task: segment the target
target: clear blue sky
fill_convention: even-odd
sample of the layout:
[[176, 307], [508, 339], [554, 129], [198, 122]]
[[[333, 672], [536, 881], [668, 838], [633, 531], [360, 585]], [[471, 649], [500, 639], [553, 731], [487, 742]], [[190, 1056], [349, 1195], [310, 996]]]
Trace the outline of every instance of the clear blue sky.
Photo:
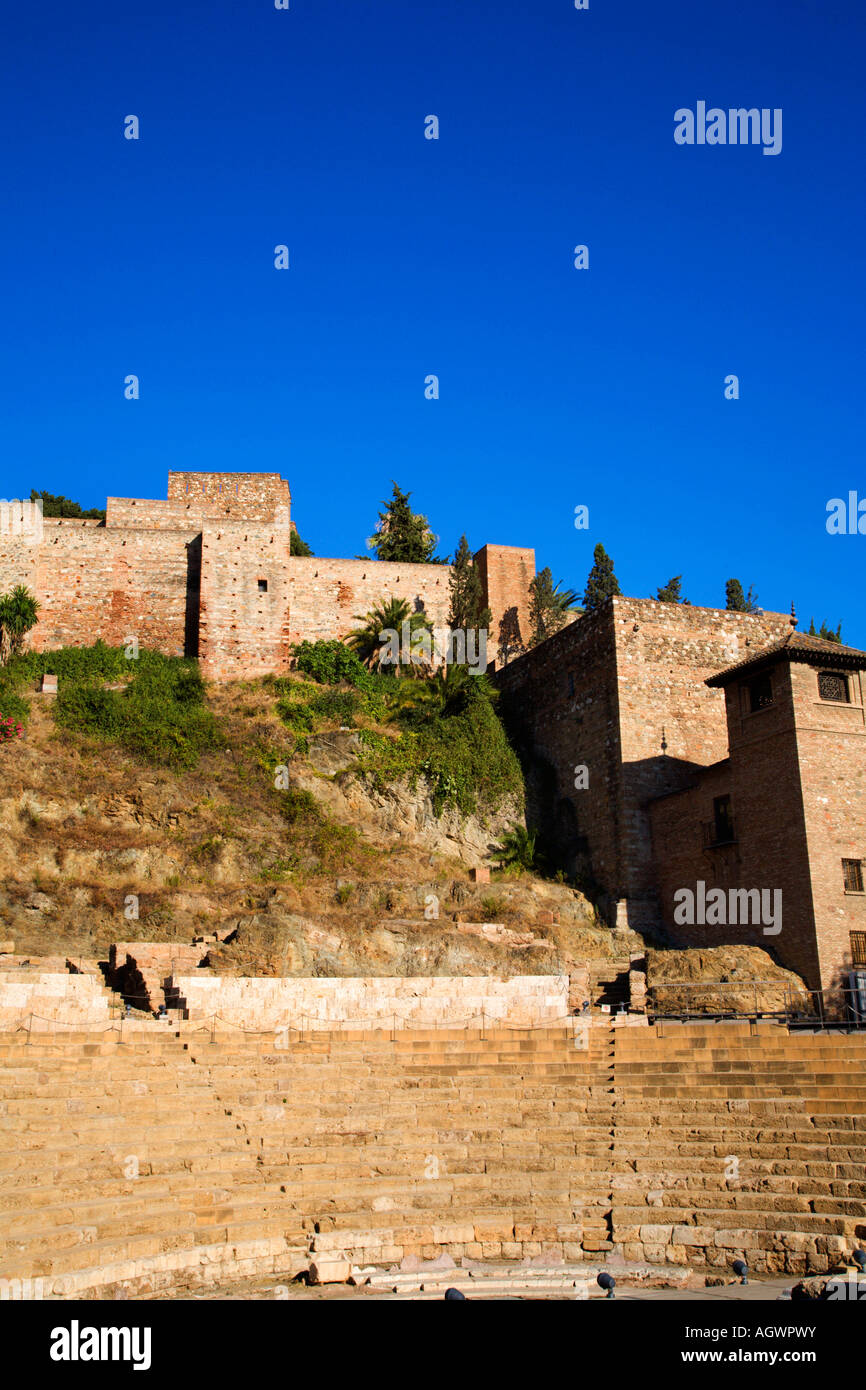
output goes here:
[[[4, 497], [42, 488], [101, 506], [106, 495], [164, 496], [168, 469], [271, 470], [290, 479], [295, 522], [318, 555], [358, 554], [395, 477], [452, 552], [459, 538], [534, 546], [540, 566], [582, 591], [596, 541], [606, 544], [624, 592], [644, 596], [678, 572], [691, 602], [723, 607], [726, 577], [754, 584], [764, 606], [842, 622], [845, 640], [866, 646], [862, 600], [866, 536], [827, 536], [826, 500], [866, 486], [864, 459], [864, 171], [866, 7], [861, 0], [595, 1], [582, 13], [568, 0], [293, 0], [287, 13], [265, 0], [143, 0], [137, 4], [11, 2], [3, 19], [2, 409]], [[721, 107], [783, 108], [783, 150], [675, 145], [673, 111], [701, 101]], [[590, 531], [574, 530], [574, 506], [590, 505]], [[123, 399], [126, 374], [141, 377], [141, 400]], [[590, 270], [574, 270], [572, 247], [589, 245]], [[289, 245], [291, 269], [274, 270], [274, 246]], [[440, 400], [424, 400], [426, 374], [440, 376]], [[122, 138], [126, 115], [140, 117], [141, 139]], [[723, 398], [728, 373], [740, 377], [740, 400]], [[440, 117], [440, 140], [424, 139], [426, 115]]]

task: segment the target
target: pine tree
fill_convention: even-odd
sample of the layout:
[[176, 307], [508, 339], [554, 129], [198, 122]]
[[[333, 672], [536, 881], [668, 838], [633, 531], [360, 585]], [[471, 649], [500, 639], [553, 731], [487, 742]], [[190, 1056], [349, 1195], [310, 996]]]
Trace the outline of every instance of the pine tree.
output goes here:
[[585, 611], [592, 611], [600, 606], [608, 597], [620, 595], [621, 591], [614, 572], [614, 562], [605, 552], [603, 545], [599, 543], [594, 550], [594, 563], [587, 580], [583, 601]]
[[492, 620], [491, 610], [484, 606], [480, 573], [474, 564], [467, 537], [463, 534], [453, 561], [451, 574], [449, 579], [450, 605], [448, 623], [451, 631], [477, 631], [489, 628]]
[[725, 589], [726, 595], [726, 610], [752, 613], [759, 612], [758, 596], [750, 585], [748, 595], [744, 595], [741, 582], [735, 578], [731, 578], [726, 583]]
[[678, 575], [670, 579], [664, 587], [658, 589], [655, 596], [657, 601], [688, 605], [688, 600], [682, 597], [681, 589], [682, 575]]
[[309, 546], [300, 536], [296, 528], [292, 525], [290, 536], [290, 556], [310, 557], [314, 554]]
[[46, 491], [32, 489], [30, 495], [30, 501], [41, 499], [43, 516], [50, 518], [70, 518], [106, 520], [106, 510], [95, 508], [83, 510], [80, 504], [61, 495], [54, 495]]
[[841, 621], [835, 631], [829, 628], [826, 622], [822, 620], [820, 629], [816, 630], [813, 618], [811, 619], [808, 631], [808, 635], [818, 637], [826, 641], [838, 643], [842, 643], [841, 628]]
[[406, 563], [440, 563], [434, 552], [437, 538], [432, 532], [426, 517], [413, 513], [409, 504], [411, 493], [401, 491], [396, 483], [392, 481], [393, 493], [389, 502], [383, 502], [384, 511], [380, 512], [376, 532], [367, 542], [368, 549], [374, 551], [378, 560]]

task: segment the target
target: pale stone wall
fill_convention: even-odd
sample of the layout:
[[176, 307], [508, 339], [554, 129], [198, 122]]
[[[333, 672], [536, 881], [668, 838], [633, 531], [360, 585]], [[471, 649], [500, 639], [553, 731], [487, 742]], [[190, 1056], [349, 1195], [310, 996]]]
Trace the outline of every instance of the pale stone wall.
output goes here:
[[288, 1027], [329, 1031], [392, 1028], [396, 1016], [398, 1026], [458, 1028], [470, 1022], [478, 1029], [483, 1011], [485, 1023], [526, 1027], [563, 1022], [568, 1014], [568, 976], [463, 977], [261, 978], [175, 976], [172, 983], [186, 1004], [190, 1021], [210, 1019], [214, 1014], [227, 1023], [251, 1030], [271, 1031]]
[[0, 974], [0, 1028], [15, 1028], [27, 1024], [32, 1015], [33, 1031], [49, 1031], [57, 1025], [84, 1028], [105, 1026], [110, 1022], [110, 999], [100, 981], [88, 975], [78, 974], [22, 971], [5, 971]]

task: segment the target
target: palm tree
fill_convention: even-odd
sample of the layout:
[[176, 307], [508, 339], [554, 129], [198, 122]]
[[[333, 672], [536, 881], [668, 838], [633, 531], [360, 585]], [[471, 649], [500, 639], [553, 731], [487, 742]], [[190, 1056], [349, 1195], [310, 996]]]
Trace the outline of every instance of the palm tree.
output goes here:
[[[369, 669], [406, 665], [410, 670], [414, 669], [410, 652], [403, 651], [402, 638], [403, 624], [407, 622], [411, 645], [415, 634], [424, 630], [429, 632], [431, 626], [427, 615], [422, 611], [413, 612], [405, 599], [382, 599], [366, 615], [353, 615], [363, 626], [353, 631], [346, 639], [348, 645]], [[395, 641], [398, 649], [395, 654]]]
[[25, 636], [36, 625], [40, 604], [33, 594], [24, 585], [18, 585], [8, 594], [0, 596], [0, 665], [6, 665], [12, 656], [19, 654], [23, 649]]
[[526, 870], [538, 869], [539, 863], [539, 856], [536, 849], [537, 831], [528, 829], [519, 823], [515, 823], [503, 835], [500, 843], [492, 848], [501, 865], [505, 872], [519, 874]]
[[580, 597], [574, 589], [563, 589], [560, 581], [554, 586], [552, 597], [556, 611], [564, 617], [575, 611], [582, 616], [583, 610], [580, 606]]
[[452, 665], [438, 668], [428, 679], [407, 684], [399, 693], [396, 713], [398, 717], [417, 715], [422, 721], [458, 713], [464, 708], [475, 692], [483, 685], [484, 693], [494, 700], [498, 693], [483, 676], [477, 677], [470, 675], [467, 666]]

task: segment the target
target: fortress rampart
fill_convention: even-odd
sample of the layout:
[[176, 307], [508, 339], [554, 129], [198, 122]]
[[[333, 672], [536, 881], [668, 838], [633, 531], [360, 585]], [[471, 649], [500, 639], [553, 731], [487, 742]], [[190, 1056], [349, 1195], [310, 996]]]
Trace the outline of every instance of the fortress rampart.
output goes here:
[[[42, 607], [31, 640], [37, 650], [102, 640], [116, 646], [131, 637], [171, 655], [198, 656], [205, 676], [219, 681], [287, 671], [293, 642], [344, 637], [357, 625], [357, 617], [384, 599], [398, 598], [425, 612], [436, 628], [448, 625], [450, 566], [291, 556], [291, 497], [288, 483], [277, 474], [169, 472], [166, 499], [107, 498], [106, 522], [46, 518], [41, 536], [0, 535], [0, 592], [22, 583], [35, 593]], [[517, 608], [524, 632], [528, 623], [528, 586], [535, 573], [534, 550], [485, 545], [476, 556], [488, 605], [493, 609], [493, 634], [506, 607]]]

